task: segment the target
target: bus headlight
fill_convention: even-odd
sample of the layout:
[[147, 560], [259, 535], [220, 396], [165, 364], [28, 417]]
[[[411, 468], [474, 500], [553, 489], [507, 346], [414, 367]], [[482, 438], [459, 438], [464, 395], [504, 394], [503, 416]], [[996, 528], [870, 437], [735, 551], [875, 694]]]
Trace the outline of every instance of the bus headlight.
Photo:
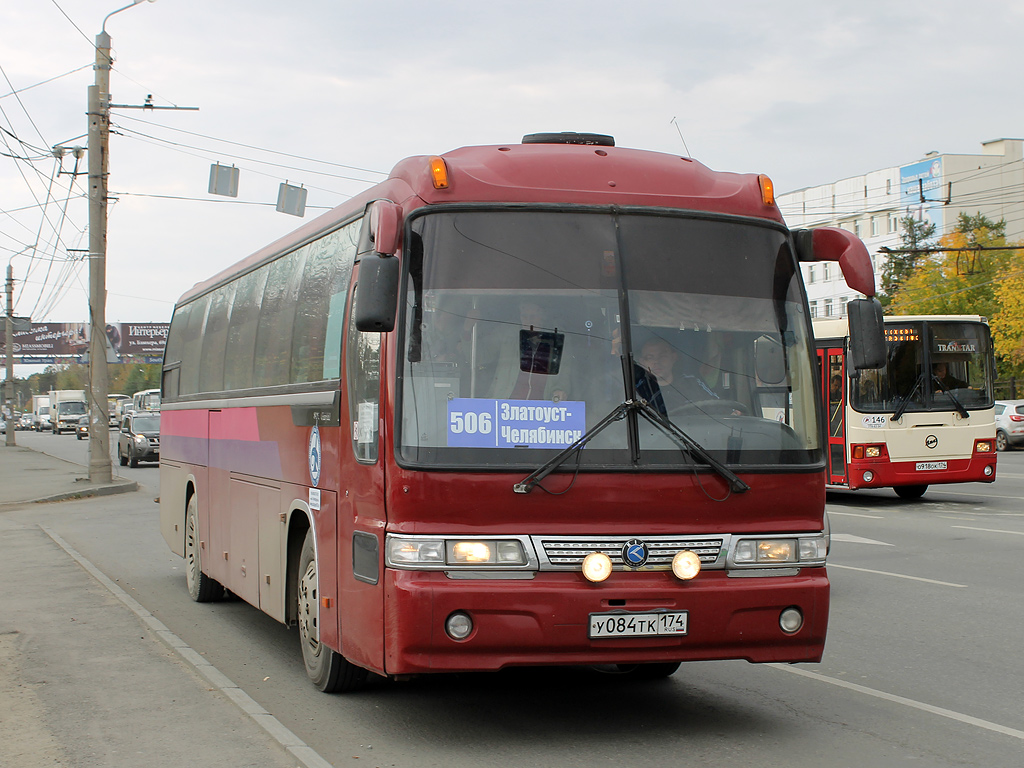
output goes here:
[[828, 551], [829, 537], [827, 531], [819, 534], [789, 538], [741, 538], [735, 544], [730, 558], [733, 565], [740, 566], [793, 565], [823, 565]]
[[386, 546], [386, 561], [388, 566], [400, 568], [423, 568], [430, 569], [492, 567], [523, 568], [529, 566], [531, 562], [523, 542], [517, 539], [467, 539], [388, 535]]
[[516, 540], [469, 540], [465, 541], [447, 541], [447, 563], [454, 565], [472, 564], [477, 565], [508, 565], [521, 566], [526, 564], [526, 558], [521, 543]]
[[389, 538], [387, 544], [387, 555], [389, 563], [404, 565], [444, 564], [444, 540], [393, 539]]

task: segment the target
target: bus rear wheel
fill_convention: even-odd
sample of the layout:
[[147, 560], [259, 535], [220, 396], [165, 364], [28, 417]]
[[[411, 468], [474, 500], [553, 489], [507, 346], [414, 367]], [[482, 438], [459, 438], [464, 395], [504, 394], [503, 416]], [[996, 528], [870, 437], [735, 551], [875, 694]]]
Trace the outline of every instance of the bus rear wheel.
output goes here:
[[302, 653], [308, 677], [318, 689], [327, 693], [352, 691], [361, 687], [366, 680], [367, 671], [351, 663], [340, 654], [319, 642], [319, 605], [317, 565], [312, 528], [307, 533], [302, 548], [299, 562], [297, 592], [297, 616]]
[[900, 499], [911, 500], [921, 498], [929, 487], [926, 485], [911, 485], [909, 486], [899, 486], [894, 488], [894, 490]]
[[198, 522], [198, 507], [197, 496], [194, 492], [187, 503], [184, 553], [186, 564], [186, 584], [191, 598], [197, 602], [210, 602], [218, 600], [222, 597], [224, 591], [221, 584], [203, 573], [201, 567], [201, 555], [200, 536]]

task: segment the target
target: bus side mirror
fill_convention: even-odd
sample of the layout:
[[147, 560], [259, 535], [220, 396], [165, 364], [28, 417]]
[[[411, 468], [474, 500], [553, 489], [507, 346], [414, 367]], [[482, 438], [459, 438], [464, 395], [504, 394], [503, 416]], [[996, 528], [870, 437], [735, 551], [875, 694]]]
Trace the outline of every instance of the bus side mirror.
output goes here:
[[887, 349], [884, 335], [882, 307], [876, 298], [851, 300], [847, 305], [850, 341], [848, 363], [848, 370], [878, 369], [886, 365]]
[[400, 265], [397, 257], [371, 254], [362, 259], [359, 264], [358, 280], [355, 291], [355, 312], [354, 317], [357, 330], [364, 332], [389, 332], [394, 330], [400, 273]]
[[833, 261], [838, 262], [847, 285], [865, 296], [873, 297], [875, 293], [874, 274], [869, 254], [866, 247], [859, 237], [840, 228], [825, 227], [812, 230], [798, 230], [793, 233], [798, 257], [800, 262]]
[[370, 234], [374, 252], [384, 255], [392, 255], [397, 252], [399, 244], [401, 228], [401, 208], [396, 204], [387, 200], [377, 200], [371, 204], [369, 213], [370, 219]]

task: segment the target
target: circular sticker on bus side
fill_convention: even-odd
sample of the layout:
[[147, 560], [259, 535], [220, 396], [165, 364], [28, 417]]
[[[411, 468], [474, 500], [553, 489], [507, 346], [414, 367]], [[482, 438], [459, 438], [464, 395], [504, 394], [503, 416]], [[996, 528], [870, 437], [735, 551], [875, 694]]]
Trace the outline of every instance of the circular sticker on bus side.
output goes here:
[[318, 426], [314, 425], [309, 439], [308, 450], [308, 461], [311, 483], [313, 487], [317, 487], [319, 482], [321, 471], [321, 441]]

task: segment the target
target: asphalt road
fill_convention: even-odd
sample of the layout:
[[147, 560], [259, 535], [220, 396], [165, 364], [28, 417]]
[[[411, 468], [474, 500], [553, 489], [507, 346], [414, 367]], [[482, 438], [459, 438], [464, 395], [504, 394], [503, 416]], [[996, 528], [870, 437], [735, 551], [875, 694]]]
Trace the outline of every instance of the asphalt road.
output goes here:
[[[637, 684], [581, 670], [513, 670], [498, 674], [430, 677], [403, 683], [379, 681], [354, 696], [331, 696], [318, 693], [305, 679], [296, 634], [239, 601], [199, 605], [188, 600], [181, 561], [169, 553], [158, 531], [157, 468], [114, 468], [141, 484], [138, 493], [5, 513], [48, 526], [332, 764], [374, 766], [640, 766], [693, 765], [802, 766], [1021, 766], [1024, 752], [1024, 663], [1019, 652], [1024, 629], [1024, 508], [1024, 452], [1000, 454], [997, 483], [930, 488], [922, 500], [904, 503], [890, 491], [828, 494], [833, 536], [829, 570], [833, 587], [829, 637], [822, 664], [785, 666], [725, 662], [688, 664], [665, 682]], [[83, 463], [87, 443], [66, 435], [18, 433], [18, 443]]]

